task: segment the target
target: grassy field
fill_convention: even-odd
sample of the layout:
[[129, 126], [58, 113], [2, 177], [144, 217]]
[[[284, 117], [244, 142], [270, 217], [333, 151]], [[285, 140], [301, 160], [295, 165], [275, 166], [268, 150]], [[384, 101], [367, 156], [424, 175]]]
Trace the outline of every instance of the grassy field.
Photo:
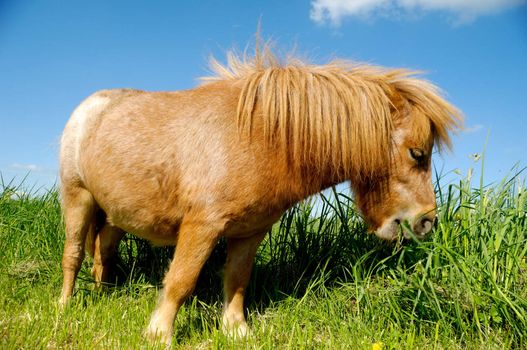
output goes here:
[[[527, 193], [523, 184], [516, 176], [488, 187], [472, 184], [469, 177], [454, 184], [438, 187], [439, 220], [434, 232], [425, 242], [384, 243], [369, 235], [350, 198], [339, 193], [338, 200], [323, 198], [313, 216], [313, 202], [306, 202], [292, 209], [277, 223], [260, 249], [248, 292], [247, 313], [253, 332], [251, 337], [236, 341], [224, 336], [219, 329], [221, 310], [221, 269], [225, 256], [225, 244], [221, 242], [203, 271], [194, 296], [182, 308], [176, 320], [174, 348], [340, 349], [487, 348], [526, 348], [527, 343]], [[13, 186], [3, 185], [0, 191], [0, 349], [91, 349], [164, 348], [160, 344], [148, 344], [141, 335], [155, 304], [161, 279], [171, 253], [170, 249], [152, 248], [144, 242], [128, 236], [122, 244], [116, 283], [102, 291], [94, 291], [90, 273], [91, 261], [86, 260], [80, 273], [73, 301], [63, 313], [56, 306], [62, 280], [60, 265], [64, 235], [57, 192], [53, 191], [41, 196], [19, 195]]]

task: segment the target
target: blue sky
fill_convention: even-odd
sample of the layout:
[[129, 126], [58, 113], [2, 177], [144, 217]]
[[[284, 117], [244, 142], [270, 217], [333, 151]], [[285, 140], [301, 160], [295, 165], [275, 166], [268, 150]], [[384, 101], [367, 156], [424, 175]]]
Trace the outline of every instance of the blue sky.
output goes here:
[[26, 185], [51, 187], [57, 179], [59, 137], [70, 113], [85, 97], [99, 89], [129, 87], [150, 90], [174, 90], [191, 88], [197, 85], [197, 78], [207, 74], [207, 59], [211, 54], [222, 60], [226, 51], [233, 47], [243, 49], [253, 38], [257, 23], [261, 18], [263, 37], [272, 37], [285, 52], [294, 46], [302, 56], [320, 64], [337, 57], [392, 67], [404, 67], [426, 71], [426, 77], [439, 85], [466, 116], [466, 130], [454, 138], [454, 153], [435, 157], [436, 164], [446, 172], [459, 168], [464, 173], [475, 164], [469, 155], [482, 152], [488, 135], [485, 170], [487, 182], [497, 181], [503, 178], [515, 163], [527, 166], [527, 10], [526, 0], [326, 0], [304, 1], [98, 1], [0, 1], [0, 172], [5, 182], [15, 178], [15, 183], [29, 173]]

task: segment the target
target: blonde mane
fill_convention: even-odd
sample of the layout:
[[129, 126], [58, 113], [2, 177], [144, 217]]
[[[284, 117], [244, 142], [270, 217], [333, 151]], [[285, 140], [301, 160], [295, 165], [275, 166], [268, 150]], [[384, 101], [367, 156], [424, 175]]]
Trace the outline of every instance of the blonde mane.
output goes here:
[[412, 126], [424, 141], [432, 136], [437, 146], [452, 146], [448, 133], [461, 127], [461, 115], [457, 109], [442, 98], [439, 89], [431, 83], [415, 77], [417, 72], [401, 69], [391, 69], [339, 60], [323, 65], [312, 65], [293, 57], [281, 62], [266, 43], [261, 49], [257, 43], [255, 55], [250, 57], [229, 52], [227, 65], [222, 65], [212, 57], [210, 66], [215, 75], [203, 78], [205, 82], [230, 80], [240, 84], [241, 92], [237, 109], [237, 121], [240, 132], [251, 133], [255, 118], [259, 118], [263, 124], [265, 141], [270, 145], [286, 151], [292, 164], [308, 164], [320, 169], [328, 164], [336, 171], [350, 179], [373, 178], [382, 169], [386, 169], [390, 163], [394, 119], [392, 115], [396, 112], [401, 100], [418, 110], [421, 120], [414, 120]]

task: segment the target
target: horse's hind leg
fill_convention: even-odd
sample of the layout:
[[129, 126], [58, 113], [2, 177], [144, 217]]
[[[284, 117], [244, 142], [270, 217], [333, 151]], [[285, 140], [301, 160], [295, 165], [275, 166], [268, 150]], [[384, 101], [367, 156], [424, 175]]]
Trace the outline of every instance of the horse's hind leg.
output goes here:
[[111, 225], [107, 221], [95, 237], [94, 256], [94, 264], [92, 273], [96, 283], [97, 287], [101, 287], [101, 282], [109, 282], [109, 272], [114, 263], [119, 243], [124, 236], [125, 232], [119, 228]]
[[244, 238], [227, 238], [227, 259], [224, 272], [224, 290], [225, 298], [222, 322], [223, 331], [229, 335], [237, 337], [247, 336], [248, 330], [243, 311], [245, 290], [247, 286], [251, 273], [255, 255], [258, 247], [265, 235], [265, 233]]
[[66, 235], [62, 263], [63, 274], [64, 278], [62, 292], [59, 302], [64, 305], [72, 294], [76, 277], [83, 261], [85, 250], [85, 243], [87, 232], [90, 228], [94, 230], [95, 208], [96, 204], [90, 192], [83, 188], [76, 186], [64, 186], [62, 189], [62, 207], [66, 231]]

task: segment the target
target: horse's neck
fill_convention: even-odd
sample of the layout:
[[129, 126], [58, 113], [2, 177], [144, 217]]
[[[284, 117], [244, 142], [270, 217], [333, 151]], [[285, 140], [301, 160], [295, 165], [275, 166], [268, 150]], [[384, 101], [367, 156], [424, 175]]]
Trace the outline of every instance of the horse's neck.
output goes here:
[[302, 168], [300, 172], [300, 176], [302, 184], [302, 197], [306, 198], [311, 195], [315, 194], [325, 189], [343, 182], [349, 180], [349, 177], [341, 171], [337, 171], [329, 166], [323, 169], [314, 169], [307, 166]]

